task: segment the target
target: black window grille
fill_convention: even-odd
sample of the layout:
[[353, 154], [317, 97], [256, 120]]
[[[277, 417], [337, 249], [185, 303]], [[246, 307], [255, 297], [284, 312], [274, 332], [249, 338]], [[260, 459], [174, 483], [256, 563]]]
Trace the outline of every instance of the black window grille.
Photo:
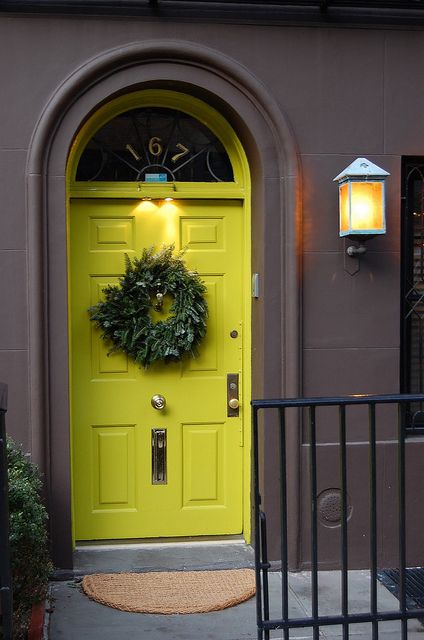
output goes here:
[[[402, 309], [401, 326], [402, 330], [401, 339], [401, 390], [405, 393], [424, 393], [424, 387], [424, 157], [404, 158], [402, 171]], [[406, 419], [406, 425], [409, 432], [424, 434], [424, 403], [412, 403], [408, 408]]]

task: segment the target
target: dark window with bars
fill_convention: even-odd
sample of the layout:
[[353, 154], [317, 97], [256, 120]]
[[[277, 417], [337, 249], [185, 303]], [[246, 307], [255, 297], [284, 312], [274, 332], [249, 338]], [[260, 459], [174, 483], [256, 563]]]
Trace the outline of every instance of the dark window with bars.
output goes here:
[[[401, 344], [401, 390], [405, 393], [424, 393], [424, 387], [424, 157], [404, 158], [402, 172], [402, 310], [401, 325], [402, 329]], [[414, 403], [408, 407], [406, 426], [409, 432], [424, 434], [424, 403]]]

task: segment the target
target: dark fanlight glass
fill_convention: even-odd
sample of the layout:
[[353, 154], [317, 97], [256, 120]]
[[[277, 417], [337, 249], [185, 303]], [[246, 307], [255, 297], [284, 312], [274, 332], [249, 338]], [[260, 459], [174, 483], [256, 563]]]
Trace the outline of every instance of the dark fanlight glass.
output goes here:
[[230, 182], [234, 180], [232, 167], [228, 156], [222, 144], [213, 132], [198, 120], [180, 111], [168, 108], [146, 107], [131, 110], [118, 115], [103, 126], [90, 140], [82, 154], [77, 168], [76, 181], [169, 182]]

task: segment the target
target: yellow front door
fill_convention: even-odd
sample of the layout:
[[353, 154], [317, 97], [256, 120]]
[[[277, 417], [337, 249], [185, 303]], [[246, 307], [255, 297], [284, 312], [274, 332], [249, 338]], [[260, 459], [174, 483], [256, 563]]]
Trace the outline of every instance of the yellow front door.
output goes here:
[[[76, 540], [231, 534], [242, 532], [242, 425], [243, 403], [242, 393], [243, 267], [243, 206], [240, 200], [175, 200], [171, 202], [88, 198], [72, 200], [70, 212], [70, 280], [72, 435], [74, 514]], [[187, 247], [185, 260], [190, 269], [197, 270], [206, 284], [209, 313], [207, 335], [202, 344], [198, 358], [168, 365], [156, 363], [146, 370], [141, 369], [121, 353], [108, 356], [108, 348], [100, 338], [100, 333], [89, 320], [88, 308], [99, 300], [106, 285], [116, 282], [124, 270], [124, 254], [139, 257], [143, 248], [172, 242], [177, 248]], [[240, 416], [227, 417], [227, 374], [239, 374]], [[154, 409], [150, 401], [155, 394], [163, 395], [167, 402], [164, 410]]]

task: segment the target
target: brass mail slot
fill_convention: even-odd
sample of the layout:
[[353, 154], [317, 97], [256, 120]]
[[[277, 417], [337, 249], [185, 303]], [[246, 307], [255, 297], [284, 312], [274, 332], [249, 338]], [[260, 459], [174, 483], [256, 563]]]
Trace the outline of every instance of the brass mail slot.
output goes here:
[[166, 429], [152, 429], [152, 484], [167, 484], [167, 438]]

